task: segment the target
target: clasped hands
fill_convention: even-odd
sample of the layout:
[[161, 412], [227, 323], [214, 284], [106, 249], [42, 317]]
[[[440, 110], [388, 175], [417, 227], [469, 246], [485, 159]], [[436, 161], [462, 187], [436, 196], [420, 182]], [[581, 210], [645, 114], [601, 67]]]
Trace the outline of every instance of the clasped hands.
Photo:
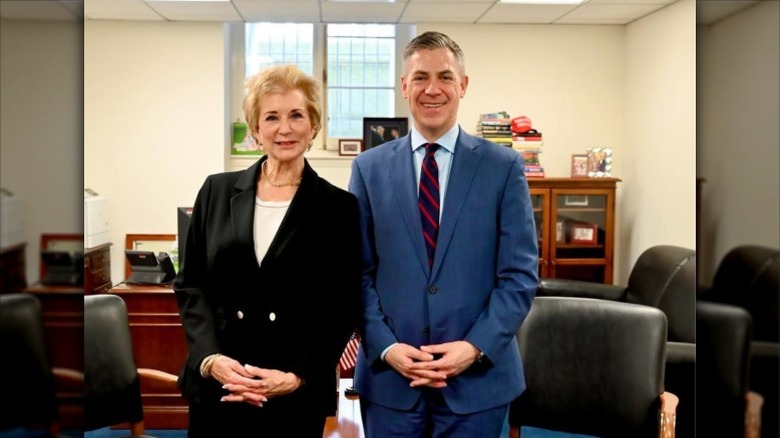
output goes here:
[[442, 388], [447, 386], [446, 379], [456, 376], [471, 366], [479, 356], [479, 350], [467, 341], [454, 341], [446, 343], [424, 346], [419, 349], [407, 344], [399, 343], [390, 348], [384, 357], [384, 361], [405, 377], [411, 380], [410, 387], [426, 386], [434, 388]]
[[227, 356], [219, 356], [212, 365], [210, 371], [211, 376], [223, 384], [222, 388], [228, 390], [230, 394], [223, 396], [220, 401], [227, 402], [243, 402], [261, 407], [271, 398], [291, 393], [301, 386], [302, 380], [295, 374], [278, 370], [261, 368], [249, 365], [243, 365], [237, 361]]

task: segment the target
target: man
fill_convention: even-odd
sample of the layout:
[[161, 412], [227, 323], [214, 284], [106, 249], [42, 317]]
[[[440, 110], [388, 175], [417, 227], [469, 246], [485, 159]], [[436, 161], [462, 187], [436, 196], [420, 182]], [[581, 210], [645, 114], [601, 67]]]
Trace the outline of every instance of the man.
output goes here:
[[385, 129], [383, 126], [379, 125], [374, 129], [373, 129], [371, 134], [372, 140], [371, 148], [372, 147], [377, 146], [383, 143], [384, 143], [384, 133]]
[[359, 327], [363, 339], [354, 381], [360, 396], [366, 437], [499, 437], [509, 405], [526, 387], [515, 334], [530, 308], [537, 286], [538, 249], [528, 186], [523, 174], [523, 159], [517, 152], [465, 133], [456, 122], [459, 100], [464, 97], [468, 83], [461, 49], [447, 36], [437, 32], [426, 32], [412, 40], [404, 51], [402, 90], [414, 121], [410, 134], [362, 153], [354, 160], [349, 188], [359, 199], [364, 250], [363, 317]]

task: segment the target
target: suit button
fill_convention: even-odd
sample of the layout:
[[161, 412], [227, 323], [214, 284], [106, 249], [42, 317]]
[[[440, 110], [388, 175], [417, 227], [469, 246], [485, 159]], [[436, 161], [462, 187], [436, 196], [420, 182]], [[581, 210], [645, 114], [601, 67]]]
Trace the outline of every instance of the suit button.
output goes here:
[[236, 315], [239, 320], [244, 318], [244, 313], [240, 310], [238, 310]]
[[436, 294], [438, 292], [439, 288], [436, 286], [430, 286], [428, 290], [430, 294]]
[[430, 334], [430, 328], [428, 327], [424, 327], [423, 330], [423, 334], [427, 335]]
[[271, 321], [275, 321], [276, 317], [276, 314], [273, 312], [272, 311], [269, 315], [269, 320]]

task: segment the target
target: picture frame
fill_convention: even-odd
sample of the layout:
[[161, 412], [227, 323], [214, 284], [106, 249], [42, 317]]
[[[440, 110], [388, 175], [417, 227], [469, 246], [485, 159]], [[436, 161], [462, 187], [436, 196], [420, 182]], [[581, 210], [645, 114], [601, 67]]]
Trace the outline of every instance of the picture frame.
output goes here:
[[612, 148], [589, 148], [587, 152], [588, 158], [588, 177], [610, 177], [612, 169]]
[[584, 222], [576, 222], [571, 224], [569, 231], [570, 238], [569, 241], [574, 244], [596, 244], [598, 240], [598, 225]]
[[395, 117], [391, 118], [385, 117], [363, 117], [363, 150], [367, 150], [377, 146], [385, 142], [390, 141], [396, 138], [404, 136], [408, 133], [408, 118], [404, 117]]
[[339, 156], [357, 156], [362, 150], [362, 140], [358, 139], [339, 139]]
[[569, 206], [588, 207], [589, 203], [588, 195], [565, 195], [564, 200], [564, 205], [568, 207]]
[[588, 154], [571, 154], [571, 178], [583, 178], [588, 177]]

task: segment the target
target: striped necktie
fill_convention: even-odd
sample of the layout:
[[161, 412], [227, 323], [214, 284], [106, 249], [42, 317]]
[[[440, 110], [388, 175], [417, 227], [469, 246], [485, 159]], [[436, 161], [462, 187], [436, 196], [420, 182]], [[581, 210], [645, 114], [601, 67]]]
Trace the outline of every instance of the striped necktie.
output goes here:
[[429, 267], [433, 267], [433, 261], [435, 252], [439, 226], [440, 199], [438, 175], [438, 166], [434, 157], [434, 153], [438, 149], [439, 145], [434, 143], [430, 143], [425, 146], [426, 150], [421, 170], [418, 200], [422, 223], [423, 235], [425, 242], [428, 258]]

